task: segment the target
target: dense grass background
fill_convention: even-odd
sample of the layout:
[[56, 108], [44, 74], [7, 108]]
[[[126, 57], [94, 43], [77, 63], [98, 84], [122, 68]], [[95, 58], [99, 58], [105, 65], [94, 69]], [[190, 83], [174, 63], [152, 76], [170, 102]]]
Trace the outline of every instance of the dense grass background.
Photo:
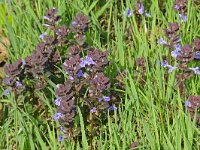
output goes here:
[[[9, 37], [11, 45], [8, 49], [9, 57], [11, 62], [30, 55], [39, 41], [39, 35], [44, 32], [42, 17], [47, 9], [54, 6], [58, 8], [62, 17], [62, 23], [68, 25], [76, 13], [81, 11], [90, 16], [91, 22], [91, 29], [88, 36], [93, 40], [89, 41], [96, 47], [111, 50], [111, 61], [116, 63], [118, 68], [122, 68], [128, 70], [128, 75], [126, 81], [125, 97], [121, 97], [124, 104], [115, 113], [114, 118], [109, 117], [105, 130], [100, 137], [96, 137], [93, 142], [97, 149], [101, 150], [106, 149], [129, 149], [129, 145], [134, 142], [139, 142], [138, 149], [164, 149], [168, 150], [179, 149], [191, 150], [200, 148], [200, 140], [199, 136], [200, 132], [195, 123], [185, 111], [183, 103], [186, 99], [181, 99], [180, 94], [176, 91], [174, 73], [171, 74], [167, 83], [164, 79], [165, 70], [160, 66], [162, 55], [169, 54], [169, 50], [157, 44], [157, 39], [163, 36], [163, 29], [167, 27], [168, 22], [180, 22], [178, 15], [172, 8], [174, 4], [174, 0], [160, 0], [163, 8], [159, 7], [159, 0], [146, 0], [145, 7], [152, 17], [148, 18], [143, 17], [142, 22], [140, 27], [137, 26], [137, 21], [134, 16], [130, 18], [125, 17], [121, 20], [116, 19], [127, 8], [133, 8], [131, 0], [109, 0], [107, 3], [102, 0], [59, 0], [55, 1], [43, 0], [14, 0], [7, 3], [2, 2], [0, 5], [0, 23], [5, 35]], [[68, 141], [58, 142], [57, 137], [59, 130], [57, 130], [58, 126], [51, 118], [55, 112], [55, 107], [51, 105], [54, 99], [48, 99], [41, 93], [41, 99], [48, 108], [49, 116], [46, 116], [47, 120], [41, 119], [44, 117], [42, 113], [37, 116], [33, 116], [32, 111], [32, 106], [23, 102], [23, 98], [16, 103], [12, 95], [4, 99], [0, 100], [4, 107], [1, 113], [0, 134], [0, 149], [22, 149], [26, 150], [33, 149], [88, 149], [88, 145], [83, 131], [82, 142], [74, 141]], [[188, 5], [188, 19], [186, 23], [181, 25], [182, 37], [182, 44], [188, 43], [190, 44], [195, 37], [200, 37], [200, 12], [197, 11], [199, 7], [189, 0]], [[135, 60], [140, 57], [144, 57], [147, 63], [147, 72], [146, 83], [144, 86], [140, 85], [135, 77], [136, 71], [133, 69]], [[195, 76], [187, 83], [188, 95], [199, 95], [200, 91], [200, 86], [199, 77]], [[132, 37], [133, 39], [128, 45], [124, 39], [126, 26], [130, 26], [133, 32]], [[108, 20], [104, 23], [105, 27], [100, 24], [100, 19], [106, 14]], [[25, 109], [21, 109], [20, 105], [24, 105]], [[2, 88], [0, 95], [4, 94]], [[53, 89], [50, 89], [54, 95]], [[114, 34], [115, 38], [111, 38]], [[96, 4], [100, 5], [97, 8]]]

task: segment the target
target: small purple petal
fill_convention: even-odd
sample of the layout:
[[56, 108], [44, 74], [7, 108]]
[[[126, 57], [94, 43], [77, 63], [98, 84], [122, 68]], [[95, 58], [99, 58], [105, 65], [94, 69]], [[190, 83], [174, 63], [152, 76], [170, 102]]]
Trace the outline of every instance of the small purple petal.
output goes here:
[[171, 52], [171, 56], [175, 58], [176, 58], [176, 57], [181, 55], [180, 51], [176, 50], [172, 51]]
[[77, 74], [78, 79], [79, 78], [84, 76], [84, 74], [82, 70], [79, 70]]
[[92, 113], [96, 112], [98, 110], [96, 109], [98, 108], [94, 107], [89, 111]]
[[165, 59], [161, 64], [161, 66], [165, 67], [164, 68], [168, 66], [169, 65], [167, 61]]
[[22, 59], [22, 65], [26, 65], [26, 63], [25, 59]]
[[189, 100], [185, 101], [185, 105], [184, 103], [185, 107], [192, 107], [192, 105], [190, 101]]
[[42, 24], [42, 26], [48, 27], [52, 26], [47, 24]]
[[180, 14], [179, 13], [179, 17], [181, 21], [182, 22], [186, 22], [187, 20], [187, 16]]
[[103, 98], [98, 98], [98, 100], [99, 102], [103, 100]]
[[5, 91], [4, 89], [4, 94], [2, 95], [6, 95], [5, 96], [10, 94], [12, 92], [10, 90], [6, 89]]
[[22, 85], [23, 84], [19, 81], [16, 81], [16, 87], [21, 87]]
[[41, 34], [39, 37], [42, 39], [44, 39], [47, 35], [46, 31], [45, 33]]
[[117, 106], [116, 108], [115, 104], [114, 104], [110, 106], [109, 110], [113, 110], [111, 111], [116, 110], [117, 110]]
[[140, 15], [144, 14], [144, 5], [141, 3], [139, 4], [140, 8], [138, 10], [139, 14], [142, 14]]
[[57, 120], [63, 116], [63, 114], [61, 113], [56, 113], [54, 116], [54, 120]]
[[43, 16], [43, 19], [47, 20], [51, 19], [49, 17], [45, 16]]
[[73, 76], [69, 76], [70, 81], [71, 80], [74, 80], [74, 77]]
[[91, 57], [86, 56], [85, 59], [81, 58], [81, 61], [79, 65], [81, 68], [85, 67], [87, 65], [95, 65], [96, 64]]
[[104, 101], [110, 101], [110, 97], [104, 96], [103, 97]]
[[158, 42], [158, 43], [162, 45], [167, 44], [167, 42], [162, 38], [160, 38]]
[[56, 106], [60, 106], [61, 102], [61, 98], [57, 98], [57, 100], [56, 98], [54, 102]]
[[58, 138], [59, 143], [60, 142], [64, 140], [64, 138], [61, 134]]
[[178, 68], [177, 67], [169, 65], [168, 66], [168, 73], [170, 73], [174, 70]]
[[128, 8], [127, 13], [127, 17], [131, 17], [132, 16], [132, 12], [130, 8]]
[[200, 52], [195, 52], [194, 55], [194, 59], [200, 59]]
[[177, 5], [176, 6], [175, 4], [174, 9], [179, 10], [180, 7]]
[[67, 131], [61, 126], [60, 125], [60, 130], [65, 133]]
[[151, 17], [151, 14], [149, 13], [145, 13], [146, 18], [147, 17]]
[[189, 69], [194, 71], [194, 73], [199, 75], [200, 73], [199, 67], [194, 67], [196, 68], [189, 68]]

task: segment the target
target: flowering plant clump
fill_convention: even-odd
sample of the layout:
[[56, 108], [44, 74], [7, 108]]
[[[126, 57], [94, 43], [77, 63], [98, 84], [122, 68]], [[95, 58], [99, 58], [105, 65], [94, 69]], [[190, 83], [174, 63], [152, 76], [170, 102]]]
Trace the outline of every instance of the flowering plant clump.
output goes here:
[[199, 47], [200, 41], [199, 39], [195, 39], [193, 43], [193, 45], [186, 44], [182, 46], [181, 47], [180, 41], [181, 43], [181, 37], [178, 33], [180, 26], [177, 24], [179, 23], [169, 23], [169, 29], [167, 29], [165, 30], [165, 34], [168, 39], [168, 41], [166, 41], [162, 38], [159, 39], [158, 43], [165, 46], [169, 48], [171, 52], [171, 57], [175, 58], [176, 62], [177, 63], [173, 66], [169, 64], [167, 60], [165, 60], [162, 62], [162, 66], [166, 68], [168, 68], [168, 73], [170, 73], [175, 70], [179, 70], [179, 71], [176, 75], [176, 80], [177, 78], [179, 88], [181, 93], [183, 97], [186, 97], [186, 93], [185, 80], [190, 78], [191, 77], [195, 74], [200, 74], [200, 71], [198, 67], [190, 67], [191, 65], [190, 63], [191, 61], [199, 59]]
[[[118, 84], [118, 80], [111, 82], [108, 76], [106, 76], [106, 68], [110, 66], [111, 64], [108, 59], [109, 52], [91, 47], [86, 43], [86, 33], [89, 26], [89, 17], [80, 13], [76, 15], [69, 28], [65, 26], [59, 26], [58, 24], [61, 18], [58, 14], [58, 10], [55, 8], [51, 8], [43, 17], [45, 21], [44, 25], [48, 31], [40, 35], [42, 42], [37, 45], [35, 50], [32, 55], [25, 58], [26, 59], [19, 60], [12, 64], [7, 64], [5, 67], [5, 72], [7, 76], [3, 81], [4, 85], [9, 88], [5, 91], [5, 95], [9, 94], [12, 91], [17, 96], [23, 92], [28, 92], [34, 94], [28, 96], [32, 99], [37, 90], [44, 90], [48, 86], [47, 81], [51, 80], [57, 84], [55, 94], [56, 95], [55, 102], [55, 106], [57, 107], [57, 111], [53, 117], [54, 120], [58, 120], [60, 123], [60, 129], [64, 134], [59, 136], [59, 142], [66, 138], [70, 138], [79, 135], [79, 128], [75, 121], [78, 117], [77, 108], [81, 108], [85, 124], [91, 128], [87, 133], [92, 138], [98, 131], [99, 124], [104, 123], [108, 112], [117, 109], [117, 105], [119, 101], [120, 96], [119, 92], [115, 94], [114, 87], [116, 85], [122, 85], [122, 83]], [[67, 56], [61, 56], [62, 51], [57, 50], [62, 50], [67, 47]], [[61, 72], [56, 68], [62, 67]], [[55, 77], [60, 80], [55, 82]]]

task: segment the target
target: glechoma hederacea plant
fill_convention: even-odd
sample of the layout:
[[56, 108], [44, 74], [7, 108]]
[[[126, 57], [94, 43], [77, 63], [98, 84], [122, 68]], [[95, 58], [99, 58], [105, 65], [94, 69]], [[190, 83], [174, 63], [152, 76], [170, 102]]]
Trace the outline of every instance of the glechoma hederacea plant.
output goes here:
[[[61, 18], [58, 14], [58, 10], [55, 8], [51, 8], [43, 17], [45, 21], [44, 25], [48, 31], [40, 35], [42, 42], [37, 45], [36, 49], [31, 56], [26, 57], [25, 59], [19, 60], [12, 64], [7, 64], [5, 67], [6, 78], [4, 78], [3, 83], [7, 88], [4, 94], [6, 95], [13, 91], [16, 99], [23, 93], [36, 104], [38, 103], [38, 99], [37, 90], [45, 90], [48, 85], [46, 80], [55, 78], [53, 77], [62, 78], [58, 80], [63, 82], [57, 83], [55, 94], [56, 92], [55, 104], [57, 108], [57, 111], [53, 117], [54, 120], [59, 120], [60, 124], [60, 129], [64, 134], [59, 136], [59, 141], [65, 139], [73, 138], [79, 135], [79, 125], [75, 127], [74, 122], [78, 116], [77, 107], [81, 108], [85, 124], [86, 125], [90, 126], [90, 130], [86, 132], [91, 138], [98, 133], [99, 125], [105, 122], [109, 111], [113, 111], [117, 109], [117, 105], [120, 101], [119, 93], [114, 92], [114, 85], [119, 87], [123, 85], [117, 81], [118, 77], [111, 83], [109, 78], [105, 74], [106, 67], [108, 67], [112, 64], [108, 61], [109, 52], [94, 48], [90, 46], [86, 43], [86, 32], [89, 27], [89, 18], [86, 16], [80, 13], [76, 15], [69, 28], [65, 26], [59, 26], [58, 24]], [[67, 56], [60, 55], [59, 49], [67, 48]], [[57, 68], [60, 66], [62, 71]], [[61, 62], [65, 62], [62, 65]]]

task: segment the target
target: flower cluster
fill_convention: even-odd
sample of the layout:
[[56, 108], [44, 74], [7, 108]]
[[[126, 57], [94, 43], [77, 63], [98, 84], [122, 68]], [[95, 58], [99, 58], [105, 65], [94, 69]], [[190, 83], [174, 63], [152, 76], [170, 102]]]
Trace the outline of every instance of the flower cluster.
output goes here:
[[170, 65], [167, 60], [165, 60], [161, 63], [163, 67], [168, 68], [168, 73], [170, 73], [174, 70], [178, 69], [179, 70], [179, 74], [176, 74], [176, 78], [178, 81], [179, 88], [180, 88], [183, 93], [184, 97], [186, 96], [185, 94], [186, 90], [184, 81], [187, 79], [188, 79], [194, 74], [198, 74], [199, 76], [200, 72], [199, 67], [191, 67], [190, 68], [189, 63], [194, 60], [199, 59], [199, 55], [200, 41], [198, 38], [194, 40], [193, 44], [192, 45], [186, 44], [182, 46], [181, 45], [180, 43], [181, 41], [180, 35], [178, 33], [180, 26], [176, 23], [169, 23], [169, 29], [164, 30], [165, 32], [166, 38], [167, 36], [168, 41], [166, 41], [162, 38], [159, 39], [158, 43], [165, 46], [169, 48], [171, 52], [171, 56], [176, 59], [177, 64], [174, 66]]
[[[114, 91], [112, 86], [117, 84], [118, 80], [111, 82], [109, 78], [106, 74], [106, 68], [109, 67], [110, 63], [108, 59], [109, 52], [91, 47], [85, 42], [87, 30], [89, 26], [89, 18], [83, 14], [77, 14], [69, 27], [63, 26], [59, 26], [59, 22], [61, 18], [58, 14], [58, 10], [55, 8], [51, 8], [43, 17], [45, 21], [44, 26], [48, 30], [39, 36], [42, 42], [37, 45], [35, 51], [24, 59], [16, 61], [15, 63], [5, 65], [5, 70], [6, 76], [3, 81], [4, 85], [8, 88], [4, 91], [4, 95], [10, 94], [12, 90], [18, 99], [18, 94], [25, 92], [29, 92], [28, 96], [29, 99], [33, 99], [37, 98], [35, 90], [40, 90], [41, 92], [47, 89], [47, 79], [57, 84], [55, 93], [56, 97], [54, 104], [56, 105], [57, 111], [53, 117], [54, 120], [58, 120], [61, 125], [60, 129], [65, 136], [59, 135], [59, 142], [69, 137], [74, 137], [78, 134], [74, 125], [74, 120], [77, 115], [77, 107], [80, 107], [84, 117], [85, 125], [91, 125], [96, 127], [91, 132], [98, 129], [99, 120], [104, 121], [106, 120], [106, 113], [117, 109], [117, 99], [119, 99], [120, 93]], [[63, 50], [67, 48], [67, 56], [61, 56], [62, 52], [57, 50]], [[60, 71], [56, 68], [61, 68]]]
[[186, 15], [187, 11], [187, 1], [185, 0], [176, 0], [174, 7], [175, 10], [178, 11], [180, 20], [182, 21], [180, 22], [186, 22], [187, 20], [187, 13]]
[[197, 108], [197, 111], [200, 107], [200, 96], [190, 96], [188, 100], [186, 101], [185, 102], [185, 107], [189, 112], [191, 115], [193, 119], [195, 119], [197, 124], [200, 125], [200, 116], [198, 113], [196, 117], [196, 119], [195, 116], [195, 112]]
[[[31, 56], [27, 56], [26, 58], [21, 60], [21, 59], [17, 60], [15, 63], [11, 64], [6, 64], [4, 68], [6, 75], [6, 76], [3, 80], [3, 84], [13, 91], [18, 93], [23, 92], [20, 90], [25, 89], [31, 89], [35, 90], [44, 89], [46, 86], [46, 81], [44, 80], [44, 76], [48, 72], [52, 74], [55, 70], [56, 70], [55, 65], [59, 63], [60, 59], [60, 55], [56, 48], [59, 42], [58, 42], [60, 37], [65, 35], [62, 31], [61, 35], [55, 36], [48, 36], [46, 32], [44, 34], [40, 35], [42, 42], [37, 45], [35, 50], [32, 54]], [[49, 10], [44, 18], [48, 21], [48, 24], [52, 26], [51, 29], [52, 29], [56, 28], [55, 24], [59, 19], [60, 17], [56, 15], [58, 11], [54, 8]], [[32, 79], [32, 83], [28, 82]]]
[[144, 3], [140, 1], [137, 1], [135, 7], [134, 11], [133, 9], [132, 11], [129, 7], [125, 12], [124, 10], [123, 15], [128, 16], [126, 17], [130, 17], [134, 14], [139, 15], [143, 15], [147, 17], [151, 17], [151, 15], [145, 11]]

